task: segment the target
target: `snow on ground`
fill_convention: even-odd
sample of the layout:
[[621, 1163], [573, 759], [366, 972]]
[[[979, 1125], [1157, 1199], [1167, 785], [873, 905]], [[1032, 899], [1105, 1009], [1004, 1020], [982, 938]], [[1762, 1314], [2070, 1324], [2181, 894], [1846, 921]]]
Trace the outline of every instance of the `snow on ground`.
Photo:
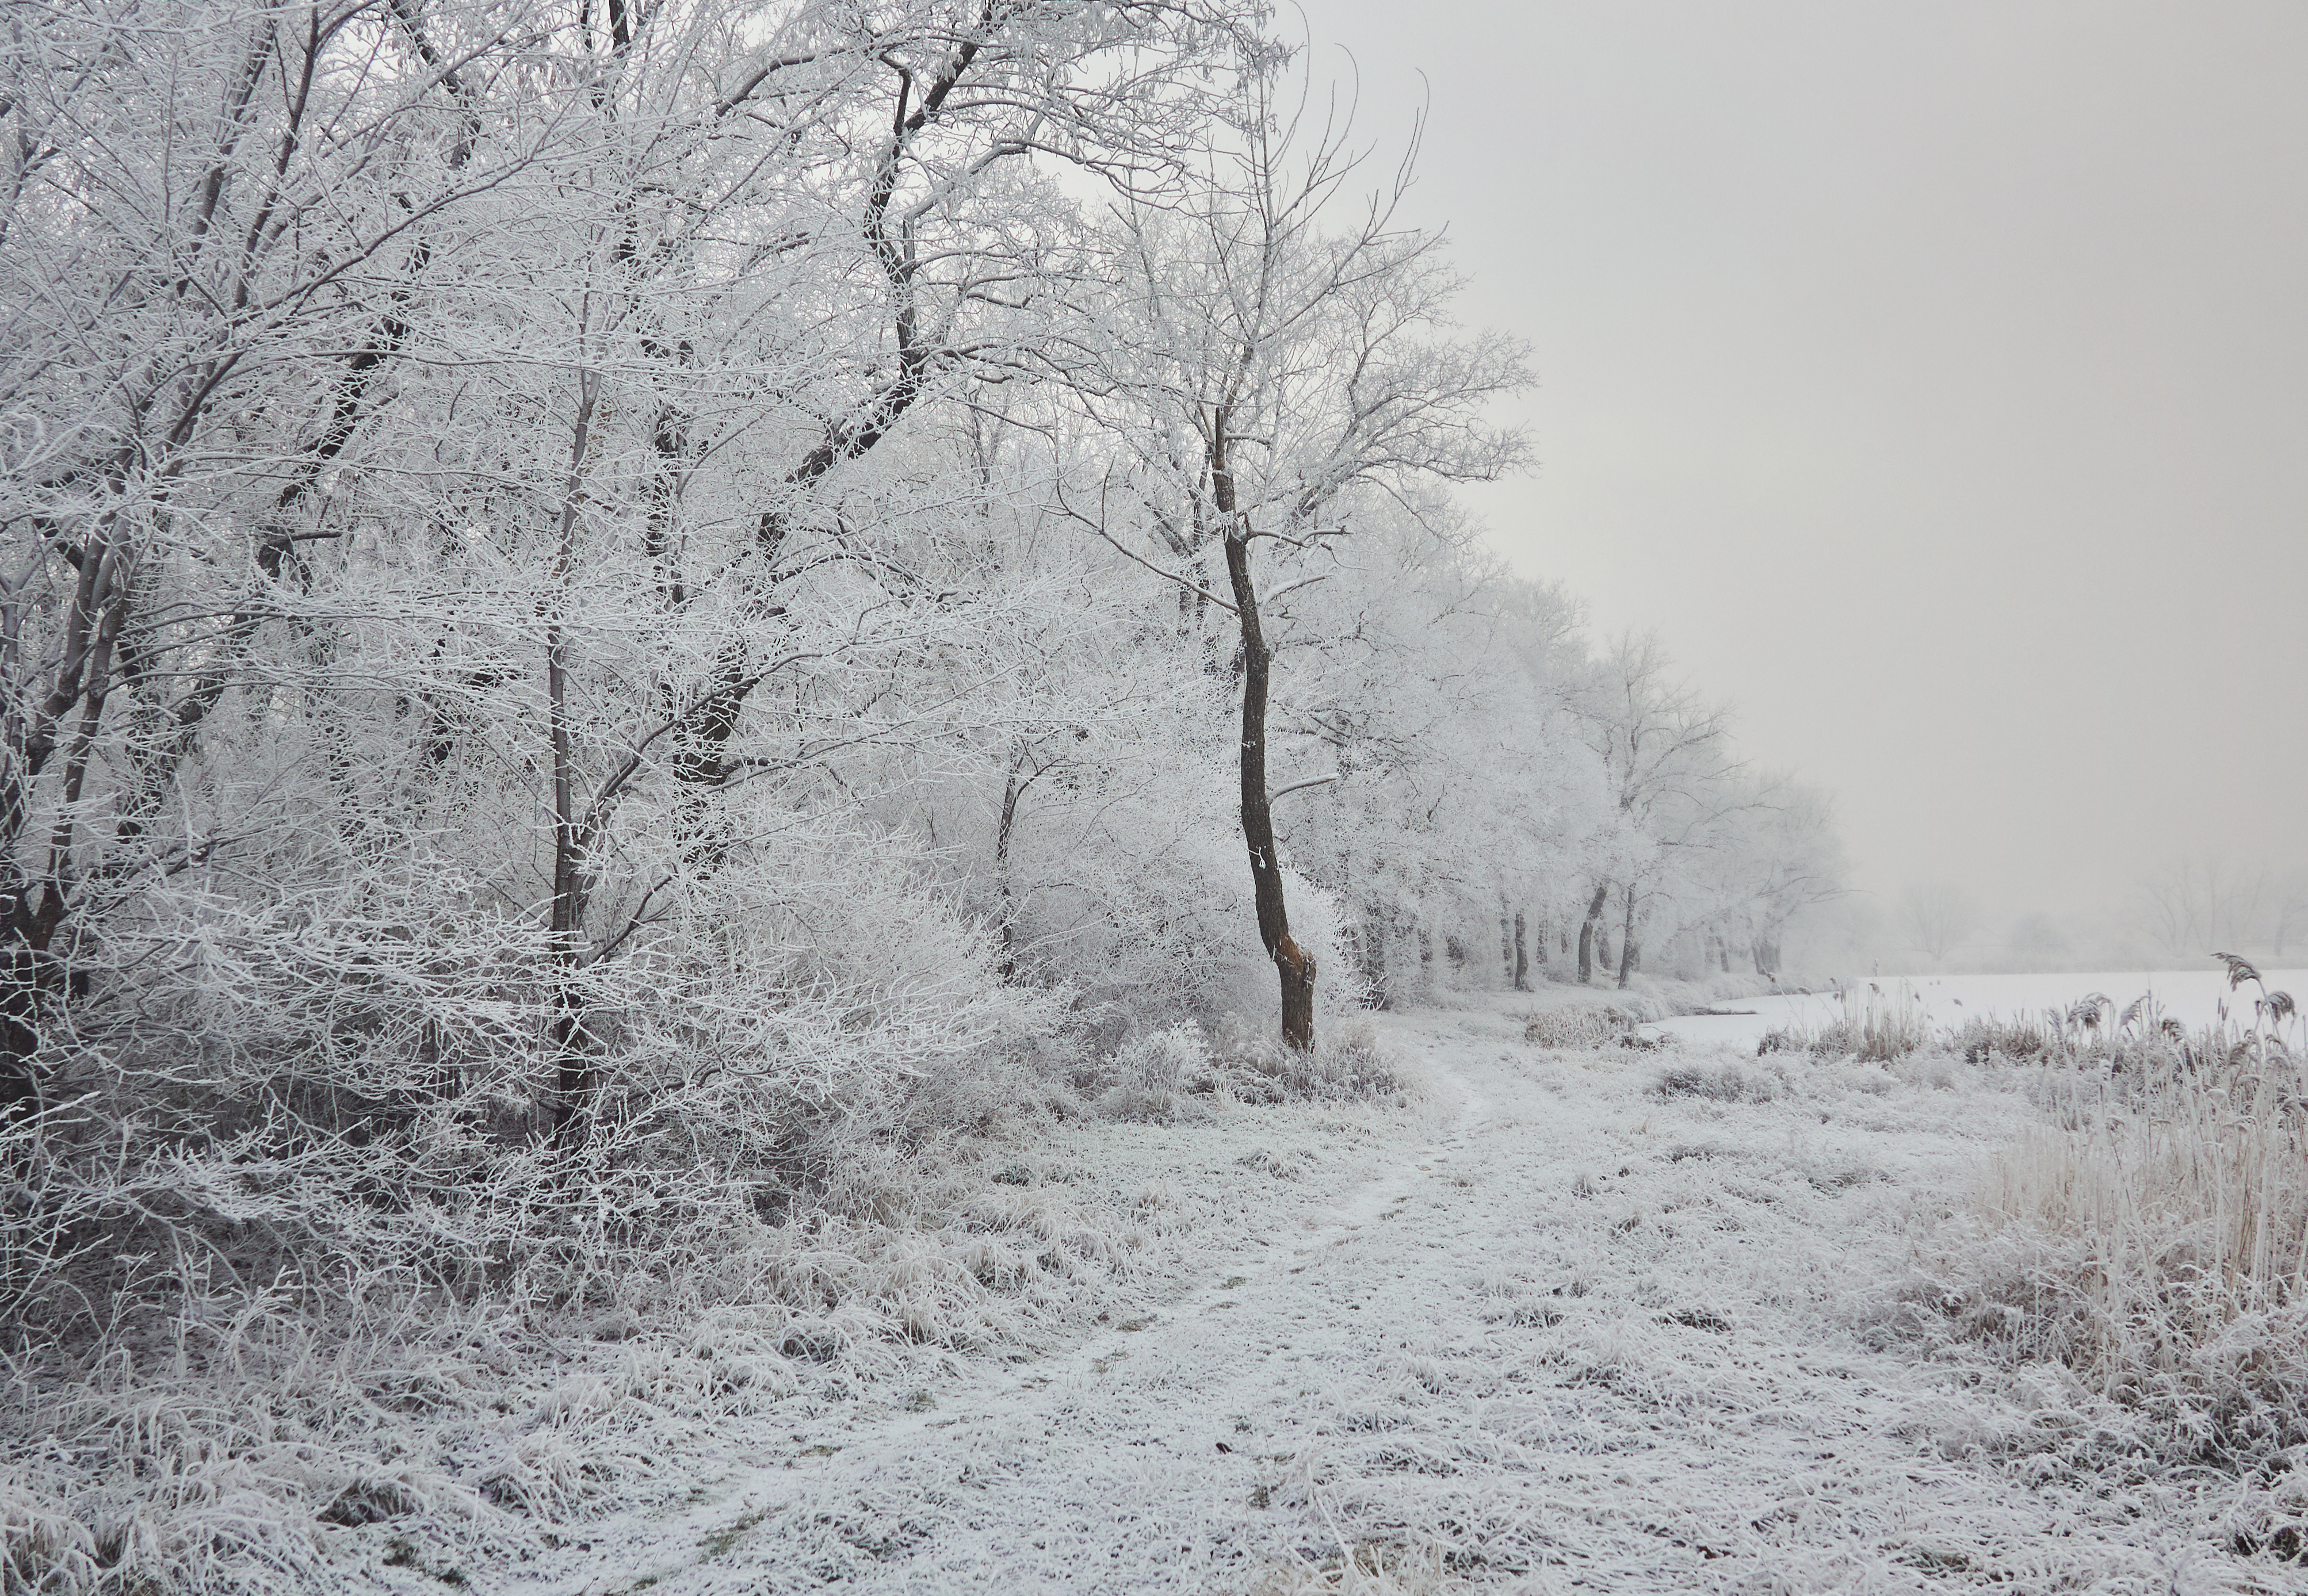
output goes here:
[[1902, 1067], [1753, 1059], [1701, 1050], [1543, 1051], [1520, 1040], [1529, 1000], [1505, 996], [1381, 1021], [1384, 1043], [1432, 1074], [1433, 1111], [1262, 1110], [1181, 1127], [1084, 1127], [1043, 1148], [1031, 1178], [1154, 1179], [1210, 1222], [1162, 1299], [1047, 1358], [804, 1396], [705, 1433], [668, 1470], [690, 1496], [590, 1521], [521, 1561], [430, 1568], [364, 1531], [367, 1577], [412, 1591], [452, 1583], [504, 1596], [677, 1596], [808, 1590], [837, 1582], [863, 1592], [1239, 1592], [1319, 1587], [1307, 1570], [1361, 1545], [1403, 1566], [1446, 1569], [1441, 1588], [1609, 1592], [2194, 1592], [2308, 1589], [2301, 1570], [2227, 1554], [2207, 1487], [2142, 1467], [2123, 1480], [2074, 1469], [2040, 1443], [2060, 1422], [1899, 1350], [1869, 1351], [1858, 1310], [1899, 1275], [1911, 1245], [1993, 1147], [2031, 1118], [2016, 1078], [1936, 1060]]

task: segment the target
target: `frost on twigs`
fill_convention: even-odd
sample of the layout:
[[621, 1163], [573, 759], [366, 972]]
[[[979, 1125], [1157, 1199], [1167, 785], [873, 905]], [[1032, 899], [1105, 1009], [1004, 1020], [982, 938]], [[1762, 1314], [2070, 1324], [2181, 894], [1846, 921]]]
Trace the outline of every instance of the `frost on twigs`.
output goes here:
[[1299, 1552], [1289, 1561], [1265, 1571], [1251, 1587], [1252, 1596], [1459, 1596], [1477, 1587], [1449, 1572], [1442, 1548], [1415, 1549], [1381, 1542], [1363, 1542], [1318, 1558]]

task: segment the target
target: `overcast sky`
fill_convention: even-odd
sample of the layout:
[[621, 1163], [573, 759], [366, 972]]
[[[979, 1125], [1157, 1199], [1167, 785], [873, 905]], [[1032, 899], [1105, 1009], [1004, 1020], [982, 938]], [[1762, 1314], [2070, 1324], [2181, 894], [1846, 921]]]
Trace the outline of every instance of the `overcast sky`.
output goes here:
[[1890, 898], [1904, 882], [1946, 873], [2001, 910], [2089, 908], [2183, 851], [2302, 860], [2308, 784], [2308, 4], [1938, 0], [1927, 4], [1649, 0], [1305, 0], [1318, 70], [1360, 72], [1359, 133], [1398, 145], [1421, 100], [1431, 107], [1414, 219], [1448, 226], [1471, 284], [1465, 317], [1528, 339], [1541, 384], [1522, 407], [1541, 464], [1531, 476], [1472, 495], [1501, 548], [1526, 573], [1561, 579], [1588, 600], [1599, 629], [1656, 628], [1702, 688], [1735, 701], [1747, 748], [1832, 790], [1864, 883]]

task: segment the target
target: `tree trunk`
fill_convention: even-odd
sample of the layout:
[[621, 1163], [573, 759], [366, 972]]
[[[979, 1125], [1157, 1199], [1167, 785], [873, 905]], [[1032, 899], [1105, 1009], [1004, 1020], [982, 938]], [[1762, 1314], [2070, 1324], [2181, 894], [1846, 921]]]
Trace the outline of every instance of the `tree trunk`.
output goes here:
[[1512, 976], [1514, 991], [1529, 991], [1529, 961], [1527, 954], [1525, 915], [1519, 910], [1513, 916], [1513, 963]]
[[552, 575], [556, 611], [548, 620], [546, 640], [554, 843], [554, 873], [548, 945], [553, 961], [554, 1009], [549, 1035], [555, 1065], [555, 1140], [565, 1143], [578, 1136], [598, 1085], [577, 982], [581, 963], [584, 887], [577, 797], [577, 774], [568, 702], [566, 639], [558, 608], [575, 562], [575, 539], [598, 379], [590, 372], [581, 376], [580, 402], [574, 424], [570, 469], [560, 515], [558, 546]]
[[1222, 406], [1214, 416], [1211, 450], [1213, 496], [1225, 522], [1224, 552], [1239, 619], [1243, 646], [1243, 682], [1240, 788], [1241, 823], [1253, 877], [1256, 914], [1261, 941], [1274, 962], [1279, 981], [1282, 1034], [1286, 1044], [1298, 1051], [1312, 1050], [1315, 961], [1295, 940], [1290, 932], [1274, 837], [1266, 771], [1266, 717], [1271, 654], [1263, 639], [1256, 592], [1249, 564], [1248, 527], [1237, 512], [1228, 457], [1227, 416]]
[[[1580, 984], [1591, 984], [1597, 962], [1598, 945], [1601, 931], [1601, 918], [1607, 898], [1608, 882], [1596, 888], [1580, 930], [1578, 950], [1578, 977]], [[1601, 955], [1607, 965], [1608, 955], [1606, 948]]]
[[1623, 990], [1628, 985], [1632, 975], [1639, 967], [1640, 949], [1635, 932], [1636, 897], [1633, 887], [1631, 883], [1624, 890], [1624, 913], [1616, 985]]
[[1021, 780], [1029, 759], [1023, 745], [1014, 754], [1006, 779], [1002, 801], [995, 851], [995, 873], [1001, 905], [1000, 926], [1001, 957], [998, 974], [1005, 982], [1014, 979], [1016, 967], [1014, 953], [1014, 906], [1010, 869], [1010, 854], [1018, 803], [1026, 784]]

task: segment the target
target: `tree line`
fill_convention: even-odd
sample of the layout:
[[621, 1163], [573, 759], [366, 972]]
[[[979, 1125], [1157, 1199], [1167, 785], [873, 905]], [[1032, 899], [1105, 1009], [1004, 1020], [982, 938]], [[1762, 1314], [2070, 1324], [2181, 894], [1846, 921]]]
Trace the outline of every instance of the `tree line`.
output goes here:
[[1287, 1045], [1312, 1048], [1324, 1009], [1411, 1000], [1435, 982], [1630, 981], [1646, 965], [1776, 971], [1787, 923], [1842, 880], [1824, 800], [1742, 762], [1724, 713], [1681, 682], [1653, 639], [1593, 640], [1571, 596], [1501, 568], [1449, 493], [1524, 463], [1490, 408], [1528, 380], [1520, 347], [1456, 327], [1442, 240], [1399, 219], [1410, 165], [1374, 163], [1254, 5], [1216, 0], [635, 0], [81, 4], [13, 21], [0, 53], [0, 1097], [10, 1291], [54, 1310], [231, 1260], [259, 1232], [314, 1281], [349, 1257], [452, 1286], [579, 1243], [538, 1220], [580, 1182], [618, 1236], [713, 1233], [807, 1174], [808, 1127], [971, 1112], [960, 1086], [1176, 1017], [1278, 1009]]

